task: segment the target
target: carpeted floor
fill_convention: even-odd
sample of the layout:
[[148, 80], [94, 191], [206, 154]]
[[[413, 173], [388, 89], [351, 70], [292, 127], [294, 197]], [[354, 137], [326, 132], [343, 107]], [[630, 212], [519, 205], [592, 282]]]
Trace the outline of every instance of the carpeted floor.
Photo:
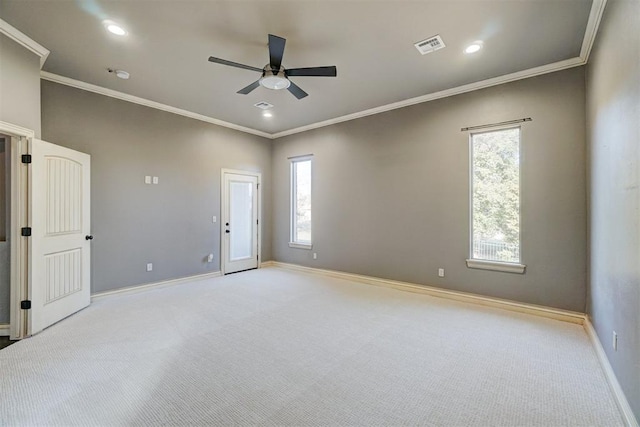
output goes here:
[[0, 425], [306, 425], [553, 426], [622, 426], [621, 418], [585, 331], [578, 325], [421, 295], [273, 268], [267, 268], [219, 278], [97, 300], [90, 307], [35, 336], [0, 351]]

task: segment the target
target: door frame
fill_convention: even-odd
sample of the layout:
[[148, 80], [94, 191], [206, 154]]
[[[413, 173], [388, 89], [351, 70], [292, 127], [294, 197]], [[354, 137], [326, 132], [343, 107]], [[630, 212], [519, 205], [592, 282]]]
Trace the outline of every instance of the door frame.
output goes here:
[[225, 174], [231, 174], [252, 176], [257, 178], [258, 188], [256, 194], [258, 203], [257, 210], [258, 223], [257, 232], [257, 268], [260, 268], [261, 260], [261, 241], [263, 221], [262, 220], [262, 185], [261, 178], [262, 174], [259, 172], [226, 168], [222, 168], [220, 184], [221, 191], [220, 214], [220, 271], [223, 276], [225, 273], [225, 256], [227, 249], [227, 240], [224, 231], [224, 219], [227, 208], [227, 191], [225, 187]]
[[10, 310], [9, 337], [13, 340], [27, 337], [27, 311], [21, 309], [21, 301], [28, 299], [28, 239], [21, 237], [21, 228], [28, 225], [28, 167], [22, 167], [21, 155], [28, 152], [29, 139], [35, 137], [35, 131], [6, 122], [0, 121], [0, 132], [11, 137], [10, 148], [11, 155], [10, 162], [10, 198], [11, 202], [10, 223]]

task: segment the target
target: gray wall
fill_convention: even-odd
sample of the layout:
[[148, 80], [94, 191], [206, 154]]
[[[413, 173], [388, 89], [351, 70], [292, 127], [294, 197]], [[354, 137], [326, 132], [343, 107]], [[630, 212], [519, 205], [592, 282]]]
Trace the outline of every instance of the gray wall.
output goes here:
[[[274, 260], [423, 284], [584, 312], [586, 288], [585, 113], [584, 68], [577, 68], [409, 107], [278, 139], [274, 144], [273, 167], [273, 254]], [[524, 124], [522, 129], [522, 258], [528, 269], [525, 275], [469, 269], [465, 263], [469, 250], [469, 157], [468, 134], [460, 131], [462, 127], [503, 121], [532, 116], [533, 122]], [[313, 251], [289, 248], [289, 156], [314, 153], [313, 210]], [[446, 278], [436, 276], [439, 266], [445, 268]], [[312, 252], [318, 253], [318, 260], [312, 260]]]
[[[271, 260], [270, 207], [271, 171], [271, 140], [57, 84], [42, 81], [42, 111], [43, 139], [92, 155], [91, 189], [92, 193], [92, 232], [95, 238], [92, 243], [92, 292], [216, 271], [220, 271], [220, 181], [221, 167], [262, 172], [263, 183], [262, 260]], [[144, 175], [159, 176], [159, 185], [144, 185]], [[154, 262], [154, 271], [146, 272], [146, 262]], [[208, 253], [214, 253], [214, 263], [206, 263]], [[218, 216], [218, 223], [212, 223], [212, 215]]]
[[[601, 23], [597, 40], [587, 70], [587, 94], [590, 198], [589, 203], [590, 262], [588, 311], [616, 375], [637, 417], [640, 421], [640, 176], [640, 2], [609, 0]], [[613, 351], [611, 343], [614, 329], [618, 334], [618, 351]]]
[[34, 130], [38, 138], [41, 132], [40, 111], [40, 58], [36, 55], [0, 33], [0, 120]]

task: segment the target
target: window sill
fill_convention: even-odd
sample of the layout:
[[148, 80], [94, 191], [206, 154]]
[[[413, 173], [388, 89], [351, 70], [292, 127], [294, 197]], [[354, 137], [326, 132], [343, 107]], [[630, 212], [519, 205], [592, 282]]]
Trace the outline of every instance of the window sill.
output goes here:
[[510, 263], [490, 261], [485, 260], [471, 259], [467, 259], [466, 262], [468, 268], [472, 268], [479, 269], [521, 274], [525, 274], [526, 265], [514, 263]]
[[311, 250], [312, 248], [312, 244], [306, 244], [291, 242], [289, 242], [289, 247], [292, 248], [302, 249]]

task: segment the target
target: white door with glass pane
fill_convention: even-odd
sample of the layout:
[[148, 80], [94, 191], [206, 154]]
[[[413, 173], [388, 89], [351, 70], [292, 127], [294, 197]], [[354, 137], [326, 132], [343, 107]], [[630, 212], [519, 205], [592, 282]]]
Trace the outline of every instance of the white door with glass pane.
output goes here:
[[222, 170], [222, 272], [226, 274], [257, 268], [259, 259], [259, 186], [260, 174], [249, 172]]
[[90, 233], [90, 155], [33, 138], [30, 149], [32, 159], [29, 183], [29, 205], [31, 232], [29, 251], [29, 268], [28, 291], [32, 308], [28, 311], [28, 335], [34, 334], [89, 305], [90, 301], [90, 244], [92, 237]]

